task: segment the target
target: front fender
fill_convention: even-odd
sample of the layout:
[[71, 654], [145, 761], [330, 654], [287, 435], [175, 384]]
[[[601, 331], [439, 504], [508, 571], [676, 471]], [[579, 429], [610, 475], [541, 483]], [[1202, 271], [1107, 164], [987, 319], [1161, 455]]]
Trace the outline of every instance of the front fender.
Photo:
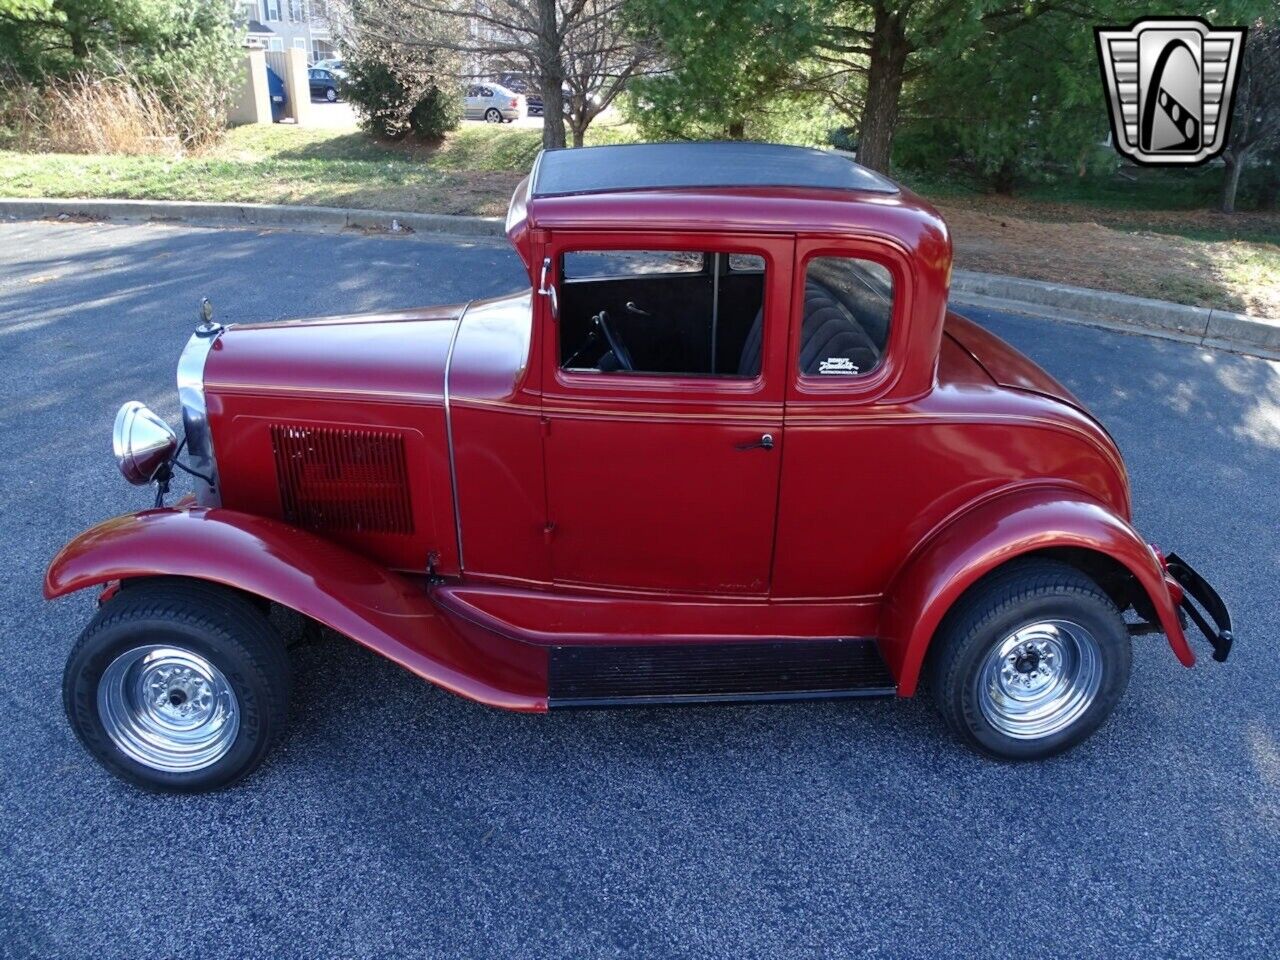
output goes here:
[[49, 599], [107, 581], [152, 576], [191, 577], [240, 589], [288, 607], [351, 638], [439, 686], [471, 699], [512, 710], [546, 710], [547, 655], [545, 650], [457, 629], [430, 599], [423, 587], [331, 542], [277, 521], [225, 509], [195, 507], [187, 509], [161, 509], [113, 518], [83, 533], [60, 551], [47, 570], [43, 594]]
[[927, 649], [942, 619], [957, 599], [980, 578], [1013, 558], [1039, 550], [1068, 547], [1094, 551], [1123, 564], [1147, 593], [1175, 655], [1186, 666], [1192, 666], [1196, 658], [1188, 645], [1162, 567], [1150, 548], [1131, 526], [1100, 503], [1080, 493], [1063, 488], [1037, 487], [1001, 495], [965, 512], [927, 540], [900, 570], [888, 595], [881, 626], [881, 651], [898, 681], [900, 696], [913, 695]]

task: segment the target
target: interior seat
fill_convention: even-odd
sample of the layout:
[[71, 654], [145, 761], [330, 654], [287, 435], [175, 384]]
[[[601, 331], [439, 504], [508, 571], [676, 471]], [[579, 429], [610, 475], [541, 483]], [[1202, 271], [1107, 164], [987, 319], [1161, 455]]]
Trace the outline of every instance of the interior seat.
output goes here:
[[[799, 369], [804, 376], [821, 375], [824, 361], [835, 360], [849, 361], [853, 369], [841, 366], [840, 373], [864, 373], [876, 366], [880, 354], [873, 341], [844, 305], [824, 285], [809, 279], [805, 286], [804, 314], [802, 324]], [[756, 376], [760, 371], [763, 336], [763, 305], [753, 322], [743, 347], [738, 372], [739, 376]]]

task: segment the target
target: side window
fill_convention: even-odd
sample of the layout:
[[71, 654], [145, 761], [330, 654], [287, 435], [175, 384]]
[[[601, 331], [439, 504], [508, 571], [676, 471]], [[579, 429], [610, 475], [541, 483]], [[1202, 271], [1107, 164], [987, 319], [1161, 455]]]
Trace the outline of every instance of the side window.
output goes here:
[[750, 255], [751, 270], [734, 271], [731, 259], [740, 255], [714, 251], [584, 250], [564, 253], [560, 265], [559, 350], [561, 369], [612, 375], [632, 374], [748, 378], [758, 376], [761, 366], [765, 264], [763, 257]]
[[479, 96], [486, 98], [490, 98], [494, 96], [493, 92], [490, 88], [486, 87], [481, 87], [479, 90]]
[[894, 297], [894, 280], [886, 267], [871, 260], [847, 257], [816, 257], [807, 263], [804, 278], [804, 306], [801, 326], [798, 371], [803, 376], [828, 377], [857, 377], [867, 375], [879, 366], [888, 340]]

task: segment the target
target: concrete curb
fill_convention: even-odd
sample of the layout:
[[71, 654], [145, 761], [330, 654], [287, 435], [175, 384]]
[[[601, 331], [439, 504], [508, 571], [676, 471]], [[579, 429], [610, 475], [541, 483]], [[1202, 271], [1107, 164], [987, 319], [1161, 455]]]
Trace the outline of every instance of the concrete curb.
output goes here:
[[1005, 310], [1192, 343], [1272, 359], [1280, 359], [1280, 319], [1254, 317], [1222, 310], [1189, 306], [1080, 287], [958, 270], [953, 272], [950, 299], [954, 304]]
[[503, 218], [430, 214], [317, 206], [105, 199], [0, 199], [0, 216], [12, 219], [39, 219], [62, 215], [99, 219], [177, 222], [223, 226], [256, 226], [328, 228], [396, 232], [395, 223], [406, 232], [440, 233], [465, 236], [502, 236]]
[[[1194, 307], [1073, 286], [959, 270], [953, 272], [950, 300], [955, 304], [995, 309], [1143, 334], [1280, 360], [1280, 319], [1261, 318], [1215, 309]], [[478, 237], [498, 237], [504, 234], [503, 218], [446, 215], [314, 206], [134, 200], [62, 199], [0, 199], [0, 217], [11, 219], [36, 219], [60, 216], [190, 223], [199, 225], [301, 228], [356, 229], [378, 232], [416, 232]]]

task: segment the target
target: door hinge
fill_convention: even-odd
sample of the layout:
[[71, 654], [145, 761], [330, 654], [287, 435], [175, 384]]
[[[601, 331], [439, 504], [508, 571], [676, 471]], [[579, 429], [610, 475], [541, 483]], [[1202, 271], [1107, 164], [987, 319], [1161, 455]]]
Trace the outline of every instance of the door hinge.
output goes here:
[[549, 521], [544, 525], [543, 534], [545, 542], [549, 544], [552, 540], [556, 525], [553, 521]]
[[544, 437], [549, 437], [551, 434], [551, 420], [545, 416], [540, 417], [541, 432]]

